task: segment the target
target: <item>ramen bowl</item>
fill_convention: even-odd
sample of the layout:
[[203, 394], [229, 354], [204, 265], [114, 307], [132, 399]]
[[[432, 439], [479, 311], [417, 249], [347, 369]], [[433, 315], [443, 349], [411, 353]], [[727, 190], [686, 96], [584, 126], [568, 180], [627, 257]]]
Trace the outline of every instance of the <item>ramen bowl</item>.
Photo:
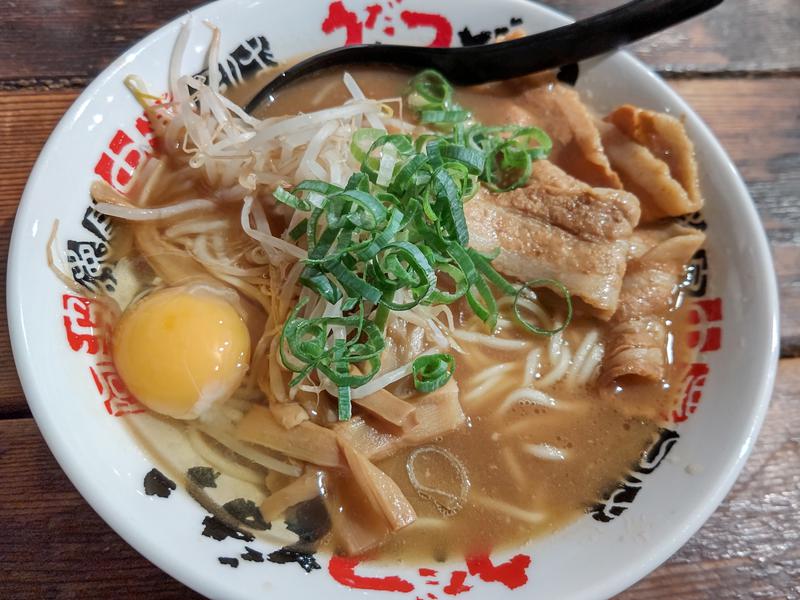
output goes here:
[[[57, 460], [85, 499], [126, 541], [163, 570], [204, 595], [215, 598], [304, 597], [444, 597], [463, 594], [466, 598], [604, 598], [623, 590], [665, 561], [699, 528], [728, 492], [752, 448], [768, 405], [777, 363], [777, 298], [775, 278], [766, 239], [750, 197], [730, 159], [701, 120], [662, 80], [625, 52], [582, 63], [576, 87], [600, 113], [624, 102], [680, 116], [696, 146], [706, 207], [685, 222], [707, 233], [706, 246], [693, 257], [692, 279], [687, 288], [691, 324], [688, 343], [697, 350], [679, 398], [657, 440], [634, 469], [580, 519], [550, 536], [490, 554], [423, 564], [383, 563], [318, 554], [299, 562], [274, 553], [279, 546], [213, 529], [206, 512], [183, 487], [160, 473], [158, 460], [135, 440], [127, 424], [143, 410], [121, 383], [108, 353], [108, 332], [91, 318], [90, 300], [66, 287], [47, 265], [46, 253], [54, 220], [60, 221], [56, 246], [75, 282], [100, 292], [117, 284], [112, 263], [106, 260], [114, 229], [90, 207], [89, 187], [99, 177], [123, 192], [152, 151], [153, 135], [140, 107], [122, 82], [131, 73], [139, 76], [154, 90], [166, 90], [170, 55], [184, 17], [155, 32], [121, 56], [88, 87], [57, 126], [33, 170], [16, 217], [8, 268], [8, 319], [18, 371], [34, 417]], [[228, 83], [240, 82], [270, 63], [348, 43], [398, 43], [441, 45], [485, 44], [517, 26], [532, 34], [569, 22], [562, 14], [524, 0], [355, 1], [351, 0], [287, 3], [274, 0], [227, 0], [197, 9], [182, 71], [200, 72], [211, 32], [200, 24], [206, 18], [222, 28], [221, 74]]]

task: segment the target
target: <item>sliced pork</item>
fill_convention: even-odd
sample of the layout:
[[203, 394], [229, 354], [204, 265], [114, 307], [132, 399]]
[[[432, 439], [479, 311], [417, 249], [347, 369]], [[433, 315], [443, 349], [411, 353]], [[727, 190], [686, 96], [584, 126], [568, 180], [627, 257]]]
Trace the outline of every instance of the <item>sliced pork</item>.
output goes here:
[[490, 251], [500, 246], [501, 253], [492, 263], [501, 273], [522, 281], [543, 278], [557, 279], [595, 310], [601, 318], [608, 319], [616, 310], [629, 250], [628, 241], [639, 219], [638, 201], [633, 195], [620, 190], [592, 187], [572, 177], [548, 161], [534, 162], [531, 181], [526, 187], [502, 194], [482, 192], [464, 206], [470, 234], [470, 245], [481, 251]]
[[638, 379], [657, 381], [663, 378], [666, 359], [666, 320], [684, 273], [684, 267], [704, 241], [705, 235], [698, 230], [671, 223], [638, 229], [631, 246], [634, 255], [624, 278], [617, 311], [612, 319], [611, 328], [606, 337], [606, 351], [600, 377], [600, 385], [607, 391], [612, 391], [627, 380]]
[[607, 124], [601, 125], [602, 140], [611, 165], [618, 173], [625, 189], [635, 194], [641, 203], [643, 221], [647, 223], [666, 216], [677, 216], [697, 211], [703, 206], [703, 199], [700, 192], [694, 147], [681, 122], [672, 116], [623, 105], [606, 117]]
[[583, 103], [575, 90], [557, 82], [550, 81], [530, 87], [526, 77], [522, 80], [527, 82], [523, 87], [517, 81], [502, 85], [517, 86], [521, 89], [504, 121], [519, 125], [530, 125], [538, 127], [545, 131], [553, 142], [553, 149], [548, 159], [576, 178], [591, 185], [600, 187], [621, 188], [622, 184], [605, 153], [595, 117]]

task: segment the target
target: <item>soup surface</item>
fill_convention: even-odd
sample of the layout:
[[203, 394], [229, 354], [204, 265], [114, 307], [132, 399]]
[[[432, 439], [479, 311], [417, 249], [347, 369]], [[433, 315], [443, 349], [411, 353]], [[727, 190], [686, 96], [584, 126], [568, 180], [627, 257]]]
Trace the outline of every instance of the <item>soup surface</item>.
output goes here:
[[[465, 353], [457, 355], [456, 376], [468, 421], [467, 428], [443, 436], [437, 445], [461, 458], [470, 476], [470, 498], [456, 517], [443, 517], [435, 503], [418, 496], [407, 475], [408, 452], [401, 452], [377, 464], [399, 484], [419, 515], [421, 522], [398, 533], [381, 550], [382, 557], [424, 559], [457, 556], [514, 545], [552, 532], [582, 515], [627, 474], [657, 437], [660, 423], [675, 399], [690, 352], [678, 347], [679, 359], [672, 362], [664, 380], [653, 384], [632, 384], [612, 398], [600, 396], [592, 384], [579, 386], [572, 378], [560, 378], [547, 389], [555, 405], [516, 404], [505, 410], [498, 410], [514, 391], [526, 387], [526, 357], [536, 345], [547, 355], [550, 345], [513, 326], [496, 332], [499, 337], [517, 340], [528, 345], [516, 351], [487, 349], [478, 342], [461, 342]], [[281, 92], [258, 116], [276, 116], [339, 106], [350, 97], [342, 81], [343, 71], [336, 70], [303, 80]], [[504, 125], [519, 101], [503, 83], [474, 89], [464, 87], [456, 90], [457, 101], [472, 112], [477, 120], [488, 125]], [[401, 98], [408, 83], [409, 73], [378, 67], [351, 67], [350, 71], [368, 98]], [[443, 490], [456, 493], [460, 483], [452, 465], [435, 454], [421, 464], [429, 484], [446, 482]], [[575, 319], [563, 336], [568, 346], [576, 350], [592, 334], [602, 335], [604, 324], [593, 318]], [[680, 330], [686, 325], [678, 297], [669, 316], [673, 339], [685, 339]], [[270, 77], [268, 73], [234, 91], [231, 97], [242, 104]], [[553, 448], [554, 460], [536, 457], [523, 449], [535, 445]], [[485, 377], [489, 365], [505, 367], [495, 377]], [[480, 323], [471, 323], [478, 332]]]
[[[239, 497], [260, 504], [268, 521], [267, 502], [302, 474], [319, 473], [316, 494], [300, 494], [287, 511], [288, 531], [275, 518], [269, 531], [232, 516], [235, 524], [269, 540], [296, 543], [297, 521], [317, 523], [317, 533], [305, 543], [339, 553], [363, 553], [378, 559], [443, 560], [520, 544], [554, 531], [582, 515], [616, 485], [656, 439], [662, 422], [673, 404], [691, 354], [684, 344], [686, 316], [679, 288], [685, 259], [669, 284], [669, 300], [646, 315], [662, 329], [656, 351], [664, 359], [657, 377], [640, 376], [633, 368], [608, 383], [600, 375], [623, 322], [603, 314], [574, 292], [570, 325], [555, 335], [536, 335], [515, 321], [513, 298], [500, 299], [497, 328], [491, 332], [463, 298], [450, 306], [452, 326], [446, 331], [456, 363], [453, 376], [464, 421], [453, 430], [371, 456], [358, 443], [357, 427], [369, 428], [370, 435], [403, 436], [403, 427], [384, 422], [355, 401], [351, 421], [336, 423], [336, 399], [324, 390], [301, 390], [296, 393], [310, 423], [325, 426], [344, 436], [396, 485], [417, 517], [376, 544], [361, 543], [352, 530], [359, 519], [362, 527], [386, 528], [359, 480], [348, 470], [297, 458], [235, 436], [233, 430], [254, 405], [264, 405], [276, 386], [288, 389], [288, 375], [271, 363], [265, 346], [277, 335], [265, 336], [275, 298], [283, 294], [295, 305], [301, 289], [295, 277], [251, 260], [262, 246], [241, 228], [240, 202], [221, 202], [202, 223], [174, 216], [161, 223], [129, 221], [117, 238], [118, 271], [126, 281], [115, 298], [122, 307], [136, 306], [154, 290], [183, 285], [193, 277], [179, 271], [187, 257], [204, 262], [221, 255], [240, 257], [212, 274], [232, 295], [252, 340], [251, 372], [237, 392], [208, 409], [202, 404], [197, 421], [166, 418], [162, 409], [128, 421], [134, 433], [172, 476], [186, 480], [193, 494], [208, 509], [230, 521], [225, 504]], [[505, 125], [517, 121], [526, 86], [557, 95], [561, 85], [543, 78], [455, 91], [455, 101], [484, 125]], [[341, 106], [352, 97], [339, 70], [303, 80], [285, 90], [257, 116], [265, 119]], [[154, 207], [222, 194], [200, 171], [191, 177], [179, 147], [168, 148], [148, 193]], [[394, 368], [438, 347], [436, 334], [396, 312], [387, 320], [383, 370]], [[358, 67], [349, 71], [367, 98], [383, 99], [395, 118], [416, 124], [416, 117], [403, 100], [410, 75], [376, 67]], [[562, 297], [543, 288], [526, 308], [557, 329], [569, 319]], [[570, 141], [561, 146], [558, 166], [578, 180], [591, 180], [595, 165]], [[388, 393], [417, 407], [424, 400], [405, 377], [386, 386]], [[269, 74], [226, 92], [229, 98], [243, 105]], [[201, 466], [218, 471], [216, 488], [199, 486], [189, 470]], [[272, 230], [282, 232], [295, 224], [290, 214], [266, 208]], [[625, 343], [619, 352], [633, 352], [632, 363], [640, 362], [649, 339]], [[645, 241], [655, 228], [673, 226], [664, 216], [649, 221], [641, 236]], [[629, 260], [645, 260], [632, 241], [627, 249]], [[153, 250], [152, 239], [182, 240]], [[259, 306], [259, 289], [270, 289]], [[556, 138], [545, 122], [537, 125]], [[282, 466], [269, 469], [272, 459]], [[554, 123], [564, 117], [553, 112]]]

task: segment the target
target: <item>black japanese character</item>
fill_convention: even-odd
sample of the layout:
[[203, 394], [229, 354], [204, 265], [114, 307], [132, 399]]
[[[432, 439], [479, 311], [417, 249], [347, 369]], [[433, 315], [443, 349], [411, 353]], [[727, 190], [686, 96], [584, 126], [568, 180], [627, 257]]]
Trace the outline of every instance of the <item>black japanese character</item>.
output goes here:
[[679, 220], [681, 223], [699, 230], [704, 231], [707, 229], [707, 224], [701, 211], [696, 211], [696, 212], [680, 217]]
[[[277, 64], [274, 60], [269, 43], [265, 36], [257, 36], [248, 39], [241, 44], [218, 65], [220, 73], [220, 85], [227, 86], [238, 84], [245, 80], [251, 75], [269, 66], [273, 66]], [[208, 71], [204, 70], [198, 76], [207, 79]]]
[[102, 240], [106, 242], [110, 241], [112, 225], [111, 219], [106, 215], [99, 212], [90, 206], [87, 208], [82, 221], [82, 226], [87, 230]]
[[699, 249], [692, 257], [686, 271], [686, 276], [683, 283], [683, 287], [690, 296], [697, 297], [705, 296], [707, 287], [708, 275], [708, 261], [705, 249]]
[[659, 436], [643, 457], [635, 469], [631, 472], [609, 492], [603, 501], [592, 506], [589, 511], [595, 520], [606, 523], [621, 515], [630, 505], [634, 501], [642, 487], [642, 479], [637, 475], [650, 474], [661, 464], [680, 437], [676, 431], [664, 428], [659, 431]]
[[106, 291], [113, 292], [117, 283], [111, 268], [104, 264], [103, 258], [108, 254], [109, 248], [104, 242], [83, 241], [67, 240], [67, 259], [71, 269], [73, 278], [77, 283], [93, 291], [97, 291], [99, 286], [104, 287]]
[[477, 34], [473, 34], [467, 26], [465, 28], [457, 33], [463, 47], [482, 45], [487, 44], [492, 38], [492, 32], [488, 30], [479, 32]]

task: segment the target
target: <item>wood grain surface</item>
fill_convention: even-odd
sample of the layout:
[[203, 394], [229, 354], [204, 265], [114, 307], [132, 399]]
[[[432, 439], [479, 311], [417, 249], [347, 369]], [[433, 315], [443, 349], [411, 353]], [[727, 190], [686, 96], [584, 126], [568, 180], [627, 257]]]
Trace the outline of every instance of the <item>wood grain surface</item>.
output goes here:
[[[668, 77], [693, 77], [711, 75], [730, 77], [747, 76], [762, 76], [800, 73], [800, 3], [796, 0], [726, 0], [723, 4], [706, 14], [635, 44], [632, 48], [640, 58]], [[579, 18], [623, 4], [618, 0], [552, 0], [546, 4]]]
[[[800, 326], [800, 0], [728, 0], [716, 11], [635, 45], [636, 54], [663, 74], [711, 127], [746, 179], [770, 240], [780, 285], [782, 359], [775, 394], [761, 435], [746, 468], [724, 503], [704, 526], [674, 557], [620, 597], [626, 599], [699, 599], [800, 598], [800, 357]], [[66, 479], [44, 443], [30, 415], [15, 372], [5, 320], [0, 328], [0, 598], [193, 598], [198, 596], [144, 560], [99, 519]], [[123, 50], [160, 25], [203, 3], [186, 0], [0, 0], [0, 270], [4, 282], [9, 238], [18, 201], [32, 165], [55, 124], [85, 85]], [[552, 7], [582, 17], [620, 4], [615, 0], [551, 0]], [[5, 294], [1, 294], [0, 307], [5, 312]]]
[[[160, 25], [206, 2], [187, 0], [134, 1], [128, 0], [62, 0], [55, 2], [40, 0], [0, 0], [0, 13], [3, 19], [3, 34], [0, 38], [0, 87], [10, 88], [45, 87], [82, 87], [126, 48]], [[800, 74], [800, 3], [796, 0], [729, 0], [712, 12], [636, 44], [633, 49], [641, 58], [666, 75], [683, 77], [706, 74], [741, 75]], [[580, 18], [621, 4], [621, 0], [554, 0], [548, 3], [557, 9]]]

